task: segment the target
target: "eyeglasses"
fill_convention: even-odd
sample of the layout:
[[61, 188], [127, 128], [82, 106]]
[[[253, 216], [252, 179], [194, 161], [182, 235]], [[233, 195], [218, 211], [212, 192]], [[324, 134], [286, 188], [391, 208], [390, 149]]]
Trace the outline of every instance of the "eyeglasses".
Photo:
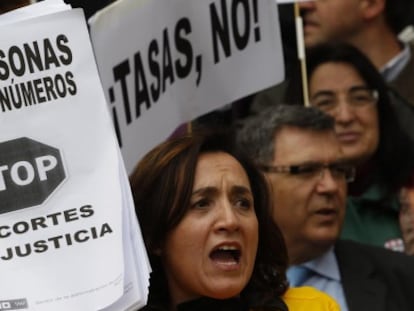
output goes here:
[[[360, 108], [368, 106], [377, 103], [379, 98], [379, 94], [377, 90], [374, 90], [364, 86], [358, 86], [352, 88], [346, 92], [345, 98], [346, 104], [354, 108]], [[311, 101], [312, 105], [321, 110], [327, 112], [331, 112], [335, 110], [338, 106], [340, 102], [338, 94], [332, 91], [321, 91], [312, 97]]]
[[355, 168], [345, 163], [339, 162], [326, 164], [322, 163], [310, 163], [297, 165], [283, 166], [279, 166], [259, 165], [259, 168], [266, 172], [271, 173], [284, 173], [297, 176], [306, 179], [311, 179], [318, 176], [322, 179], [325, 169], [329, 169], [332, 176], [335, 180], [350, 182], [354, 181], [355, 177]]

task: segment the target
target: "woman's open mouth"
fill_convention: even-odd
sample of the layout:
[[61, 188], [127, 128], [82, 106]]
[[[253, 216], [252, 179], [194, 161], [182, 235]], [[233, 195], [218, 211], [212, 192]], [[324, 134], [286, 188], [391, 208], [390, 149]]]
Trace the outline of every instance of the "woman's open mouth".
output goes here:
[[214, 265], [223, 270], [230, 271], [238, 269], [240, 265], [241, 251], [240, 246], [230, 245], [221, 245], [212, 250], [209, 256], [212, 261], [213, 261]]

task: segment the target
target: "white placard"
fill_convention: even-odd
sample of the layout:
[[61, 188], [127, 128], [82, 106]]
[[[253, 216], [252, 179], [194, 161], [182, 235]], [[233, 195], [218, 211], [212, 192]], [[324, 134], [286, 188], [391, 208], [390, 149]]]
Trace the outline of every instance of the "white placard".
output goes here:
[[151, 148], [166, 138], [178, 125], [242, 97], [280, 82], [284, 77], [284, 68], [277, 7], [273, 0], [163, 0], [151, 1], [119, 0], [97, 14], [90, 21], [91, 37], [104, 90], [122, 148], [122, 152], [127, 171], [131, 172], [138, 160]]
[[[123, 310], [134, 304], [145, 305], [146, 293], [140, 290], [139, 277], [147, 284], [149, 266], [139, 232], [130, 217], [134, 217], [125, 170], [120, 158], [118, 146], [94, 59], [84, 16], [82, 10], [56, 9], [61, 12], [38, 17], [27, 7], [30, 13], [28, 20], [13, 12], [19, 17], [1, 26], [0, 69], [0, 121], [2, 127], [0, 141], [0, 310], [70, 311], [77, 310], [98, 310], [116, 305], [123, 306], [106, 310]], [[137, 268], [137, 261], [143, 266]], [[137, 254], [140, 249], [141, 259]]]

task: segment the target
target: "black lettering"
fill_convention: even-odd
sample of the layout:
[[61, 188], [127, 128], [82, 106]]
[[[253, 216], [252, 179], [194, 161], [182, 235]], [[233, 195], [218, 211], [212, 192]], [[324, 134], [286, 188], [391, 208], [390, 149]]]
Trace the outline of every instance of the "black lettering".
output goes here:
[[40, 228], [47, 228], [47, 224], [46, 226], [45, 221], [46, 219], [43, 217], [37, 217], [39, 218], [34, 218], [31, 220], [31, 224], [34, 231], [38, 230], [40, 226]]
[[228, 57], [231, 55], [230, 36], [229, 25], [228, 20], [226, 0], [221, 0], [221, 8], [222, 14], [221, 21], [214, 3], [210, 3], [210, 8], [211, 22], [213, 41], [214, 63], [216, 64], [220, 61], [219, 44], [219, 40], [222, 48], [226, 57]]
[[18, 109], [21, 108], [22, 104], [22, 99], [19, 87], [19, 85], [14, 85], [14, 89], [13, 90], [13, 86], [9, 86], [9, 93], [11, 96], [11, 100], [14, 107]]
[[73, 208], [74, 209], [65, 210], [63, 214], [64, 216], [65, 221], [68, 222], [74, 221], [79, 219], [78, 215], [77, 214], [77, 209]]
[[43, 90], [42, 80], [40, 79], [36, 79], [32, 81], [34, 82], [33, 83], [35, 90], [37, 101], [38, 103], [42, 103], [46, 101], [46, 97], [44, 95], [43, 97], [44, 88]]
[[57, 236], [55, 237], [49, 238], [48, 241], [53, 242], [55, 249], [59, 249], [61, 247], [60, 242], [59, 240], [63, 238], [63, 236]]
[[3, 80], [7, 80], [9, 76], [10, 72], [9, 73], [9, 68], [6, 62], [2, 59], [6, 57], [6, 56], [2, 50], [0, 50], [0, 79]]
[[65, 237], [67, 245], [71, 245], [73, 244], [72, 239], [70, 234], [65, 234]]
[[64, 78], [59, 74], [58, 73], [55, 77], [54, 81], [55, 85], [55, 90], [56, 90], [58, 95], [62, 98], [64, 98], [66, 95], [66, 86]]
[[86, 205], [81, 207], [80, 206], [81, 217], [83, 218], [87, 218], [94, 215], [94, 211], [92, 206], [90, 205]]
[[175, 79], [174, 78], [174, 74], [172, 60], [170, 47], [168, 34], [168, 30], [166, 27], [163, 32], [163, 77], [162, 92], [164, 93], [166, 89], [166, 82], [169, 78], [171, 84], [173, 84]]
[[129, 98], [128, 93], [128, 89], [127, 85], [126, 76], [130, 74], [130, 67], [129, 62], [130, 61], [126, 60], [125, 61], [121, 63], [113, 68], [113, 73], [115, 82], [120, 81], [121, 85], [122, 96], [124, 105], [125, 116], [127, 124], [127, 125], [131, 123], [132, 122], [132, 118], [130, 108]]
[[151, 108], [151, 104], [148, 91], [147, 84], [145, 76], [145, 72], [140, 54], [138, 51], [134, 56], [135, 70], [135, 83], [136, 105], [136, 117], [138, 118], [141, 114], [141, 105], [145, 103], [147, 109]]
[[152, 75], [155, 79], [156, 81], [156, 85], [155, 83], [151, 83], [150, 88], [150, 90], [153, 102], [157, 102], [159, 98], [160, 94], [161, 77], [160, 66], [156, 59], [156, 58], [159, 54], [159, 49], [158, 44], [156, 40], [152, 40], [149, 46], [148, 57], [149, 69]]
[[12, 248], [8, 248], [6, 249], [7, 255], [8, 256], [4, 256], [0, 257], [1, 259], [5, 260], [9, 260], [13, 258], [13, 253]]
[[[243, 50], [247, 45], [249, 41], [250, 31], [250, 23], [249, 0], [234, 0], [232, 6], [232, 13], [231, 11], [232, 19], [232, 23], [233, 33], [235, 41], [236, 46], [239, 50]], [[238, 16], [237, 12], [240, 4], [244, 13], [245, 27], [243, 32], [240, 32], [238, 24]]]
[[198, 86], [200, 84], [202, 75], [202, 57], [203, 56], [199, 55], [196, 57], [195, 66], [196, 71], [197, 75], [196, 84]]
[[[75, 241], [80, 243], [85, 242], [89, 240], [88, 233], [86, 230], [81, 230], [77, 232], [74, 235], [74, 237]], [[81, 235], [84, 234], [84, 236], [82, 239]]]
[[33, 65], [36, 65], [37, 69], [41, 71], [44, 69], [39, 49], [38, 44], [35, 40], [33, 43], [33, 49], [26, 43], [24, 44], [24, 48], [30, 73], [34, 73], [35, 70]]
[[25, 249], [23, 250], [21, 246], [16, 246], [15, 248], [16, 256], [21, 257], [25, 257], [31, 254], [31, 248], [30, 244], [26, 243], [24, 247]]
[[13, 225], [13, 232], [15, 232], [17, 234], [23, 234], [29, 231], [30, 227], [28, 223], [21, 221], [23, 222], [18, 222]]
[[50, 101], [52, 96], [56, 101], [57, 97], [57, 96], [54, 90], [54, 86], [53, 79], [50, 77], [45, 77], [44, 79], [43, 77], [43, 82], [46, 93], [47, 99], [49, 101]]
[[178, 21], [175, 31], [175, 42], [178, 53], [179, 52], [185, 56], [185, 60], [184, 64], [181, 64], [180, 60], [176, 60], [175, 64], [177, 76], [182, 79], [186, 77], [190, 74], [192, 68], [193, 56], [193, 52], [191, 43], [186, 37], [179, 35], [183, 30], [186, 36], [192, 32], [190, 20], [187, 18], [183, 18]]
[[[11, 235], [10, 228], [9, 226], [0, 226], [0, 238], [6, 238], [10, 236]], [[2, 233], [3, 232], [5, 233]]]
[[258, 4], [258, 0], [253, 0], [253, 15], [254, 23], [257, 24], [254, 29], [254, 33], [255, 41], [257, 42], [261, 40], [260, 26], [258, 25], [259, 21]]
[[25, 64], [24, 57], [20, 49], [16, 46], [12, 46], [9, 50], [9, 54], [8, 56], [10, 64], [10, 67], [14, 74], [19, 77], [24, 75], [25, 71]]
[[60, 67], [60, 64], [58, 60], [52, 45], [49, 40], [48, 38], [44, 39], [44, 55], [45, 69], [48, 70], [53, 63], [56, 68]]
[[61, 215], [61, 212], [55, 212], [57, 213], [50, 214], [46, 216], [48, 218], [52, 220], [53, 225], [57, 225], [59, 224], [58, 217], [59, 216]]
[[2, 107], [2, 111], [5, 112], [7, 107], [8, 111], [12, 110], [9, 94], [7, 90], [7, 87], [5, 87], [2, 91], [0, 88], [0, 102]]
[[23, 97], [25, 104], [25, 106], [31, 105], [36, 103], [35, 95], [31, 81], [29, 81], [25, 84], [26, 83], [20, 83]]
[[47, 242], [43, 240], [39, 240], [41, 241], [36, 241], [33, 246], [34, 246], [34, 252], [38, 253], [42, 253], [48, 250]]
[[68, 84], [67, 90], [69, 94], [73, 96], [76, 95], [77, 91], [77, 86], [74, 80], [74, 76], [72, 72], [68, 71], [65, 75], [67, 86]]
[[57, 48], [64, 54], [59, 56], [59, 60], [65, 65], [68, 65], [72, 63], [72, 53], [70, 48], [65, 44], [69, 42], [69, 41], [66, 35], [60, 34], [57, 38], [56, 40]]
[[97, 233], [97, 231], [95, 227], [92, 227], [91, 230], [92, 238], [94, 239], [98, 238]]
[[106, 234], [108, 233], [112, 233], [113, 231], [109, 225], [110, 224], [106, 223], [104, 225], [103, 223], [101, 230], [100, 237], [102, 237]]

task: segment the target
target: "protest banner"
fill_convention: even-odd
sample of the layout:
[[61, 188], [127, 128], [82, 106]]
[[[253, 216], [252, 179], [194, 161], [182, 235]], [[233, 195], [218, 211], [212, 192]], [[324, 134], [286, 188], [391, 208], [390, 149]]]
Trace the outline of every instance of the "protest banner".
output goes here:
[[0, 25], [0, 121], [2, 127], [0, 141], [0, 310], [72, 311], [77, 310], [126, 310], [132, 306], [145, 305], [149, 271], [148, 261], [133, 210], [127, 178], [95, 63], [83, 13], [80, 9], [68, 10], [60, 0], [59, 12], [27, 18], [13, 12], [14, 19], [5, 17], [6, 22]]
[[284, 68], [277, 7], [274, 0], [163, 0], [153, 1], [119, 0], [98, 13], [89, 21], [91, 37], [101, 79], [127, 170], [129, 174], [140, 158], [151, 148], [163, 140], [180, 124], [230, 103], [235, 100], [280, 82], [284, 77]]

